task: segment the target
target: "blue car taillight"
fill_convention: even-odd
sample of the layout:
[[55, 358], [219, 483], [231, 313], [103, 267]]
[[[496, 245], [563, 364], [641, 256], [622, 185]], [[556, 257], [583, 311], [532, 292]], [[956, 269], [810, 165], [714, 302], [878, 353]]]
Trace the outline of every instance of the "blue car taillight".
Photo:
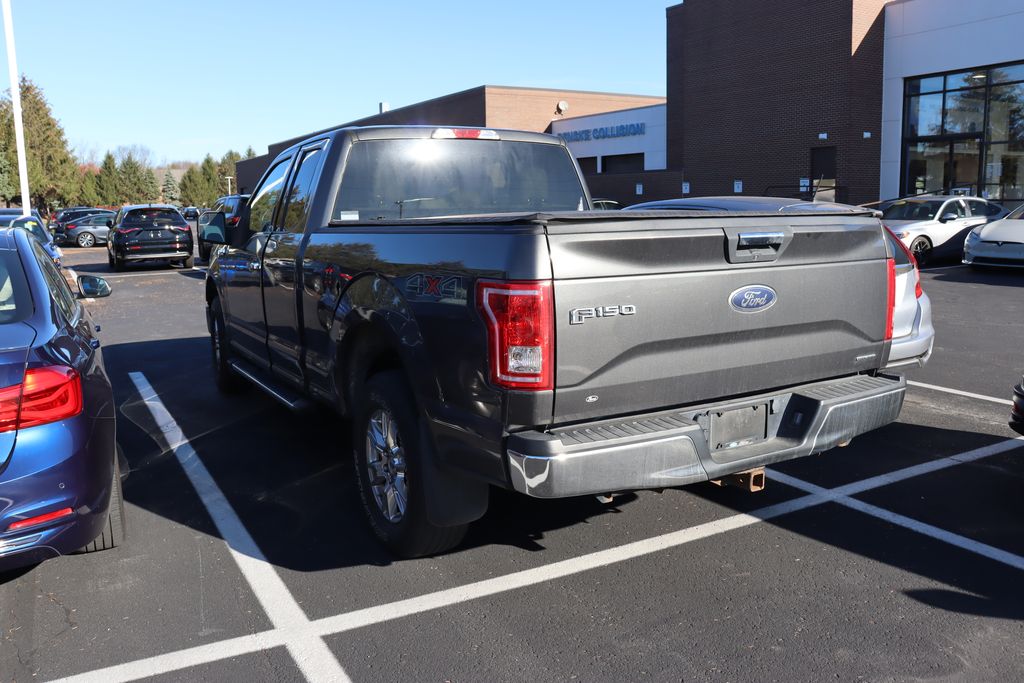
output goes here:
[[29, 368], [25, 373], [22, 383], [0, 389], [0, 433], [54, 422], [76, 416], [82, 411], [83, 403], [80, 375], [73, 368], [62, 366], [46, 366], [35, 368]]

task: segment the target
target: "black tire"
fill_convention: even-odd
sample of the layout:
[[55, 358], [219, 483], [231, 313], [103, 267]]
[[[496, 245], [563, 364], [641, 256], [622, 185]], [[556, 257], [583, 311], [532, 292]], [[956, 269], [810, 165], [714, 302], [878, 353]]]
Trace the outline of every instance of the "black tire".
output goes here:
[[190, 269], [194, 267], [194, 256], [190, 255], [180, 261], [181, 266], [186, 269]]
[[77, 246], [81, 248], [90, 248], [96, 245], [96, 238], [92, 233], [86, 232], [81, 232], [76, 239]]
[[[396, 371], [386, 371], [371, 377], [355, 398], [355, 418], [353, 426], [355, 473], [362, 505], [372, 530], [379, 540], [395, 555], [402, 558], [413, 558], [437, 554], [457, 546], [465, 536], [468, 524], [446, 527], [435, 526], [428, 518], [425, 499], [424, 478], [421, 473], [422, 457], [429, 457], [424, 450], [430, 447], [421, 429], [418, 411], [410, 398], [411, 392], [401, 373]], [[368, 434], [371, 418], [383, 411], [387, 412], [393, 421], [403, 457], [402, 482], [407, 496], [404, 510], [396, 520], [389, 520], [375, 495], [370, 479], [368, 452], [370, 448]], [[385, 477], [389, 478], [394, 474], [389, 472]]]
[[108, 264], [111, 269], [115, 272], [119, 272], [123, 271], [125, 266], [123, 259], [118, 258], [115, 254], [108, 253]]
[[237, 374], [229, 365], [230, 353], [225, 322], [219, 298], [214, 298], [210, 305], [211, 347], [213, 372], [216, 386], [222, 393], [229, 394], [237, 393], [245, 387], [244, 379]]
[[208, 262], [209, 261], [212, 248], [204, 242], [199, 242], [198, 247], [198, 252], [200, 259]]
[[923, 236], [918, 236], [911, 242], [910, 249], [920, 267], [927, 263], [931, 256], [932, 248], [932, 244], [928, 238]]
[[88, 553], [106, 550], [117, 547], [123, 544], [126, 534], [126, 528], [120, 471], [119, 459], [115, 457], [112, 480], [112, 486], [107, 519], [102, 531], [93, 541], [82, 548], [79, 552]]

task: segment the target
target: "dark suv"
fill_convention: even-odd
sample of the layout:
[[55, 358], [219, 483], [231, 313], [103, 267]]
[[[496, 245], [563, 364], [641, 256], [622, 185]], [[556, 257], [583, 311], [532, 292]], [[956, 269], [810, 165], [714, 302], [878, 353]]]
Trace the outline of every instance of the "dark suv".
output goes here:
[[190, 226], [173, 205], [124, 205], [110, 224], [111, 229], [107, 243], [109, 266], [116, 271], [123, 270], [126, 261], [151, 260], [166, 260], [179, 263], [182, 267], [189, 268], [193, 266], [193, 240]]
[[[239, 223], [242, 209], [250, 196], [249, 194], [235, 194], [219, 197], [211, 210], [212, 213], [223, 212], [226, 226], [235, 226]], [[200, 238], [198, 249], [199, 257], [204, 260], [208, 260], [212, 249], [212, 245], [203, 241]]]

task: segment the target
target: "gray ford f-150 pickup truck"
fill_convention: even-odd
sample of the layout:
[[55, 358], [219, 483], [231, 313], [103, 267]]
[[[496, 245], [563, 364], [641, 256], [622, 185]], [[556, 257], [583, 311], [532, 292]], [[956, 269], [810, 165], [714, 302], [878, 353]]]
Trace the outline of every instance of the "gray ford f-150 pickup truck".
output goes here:
[[782, 215], [768, 212], [591, 212], [587, 188], [565, 144], [553, 136], [515, 131], [432, 127], [345, 128], [317, 135], [279, 154], [258, 183], [237, 226], [226, 226], [221, 215], [209, 217], [202, 239], [218, 245], [205, 284], [216, 381], [227, 392], [248, 379], [293, 408], [319, 400], [351, 418], [355, 472], [363, 506], [376, 536], [401, 557], [436, 553], [459, 543], [469, 523], [486, 511], [490, 485], [538, 497], [561, 497], [676, 486], [720, 478], [835, 447], [897, 418], [906, 392], [903, 378], [883, 373], [892, 334], [894, 267], [878, 218], [868, 210], [837, 207]]

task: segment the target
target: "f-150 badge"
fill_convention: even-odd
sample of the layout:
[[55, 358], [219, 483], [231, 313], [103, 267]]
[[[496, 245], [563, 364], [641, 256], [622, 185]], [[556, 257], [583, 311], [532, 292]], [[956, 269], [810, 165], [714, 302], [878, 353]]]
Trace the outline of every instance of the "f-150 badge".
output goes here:
[[627, 316], [636, 314], [637, 309], [635, 305], [630, 304], [616, 305], [570, 309], [570, 325], [583, 324], [586, 320], [596, 318], [602, 318], [618, 316]]
[[763, 285], [749, 285], [736, 290], [730, 294], [729, 303], [734, 310], [744, 313], [757, 312], [768, 309], [777, 302], [777, 293], [770, 287]]

